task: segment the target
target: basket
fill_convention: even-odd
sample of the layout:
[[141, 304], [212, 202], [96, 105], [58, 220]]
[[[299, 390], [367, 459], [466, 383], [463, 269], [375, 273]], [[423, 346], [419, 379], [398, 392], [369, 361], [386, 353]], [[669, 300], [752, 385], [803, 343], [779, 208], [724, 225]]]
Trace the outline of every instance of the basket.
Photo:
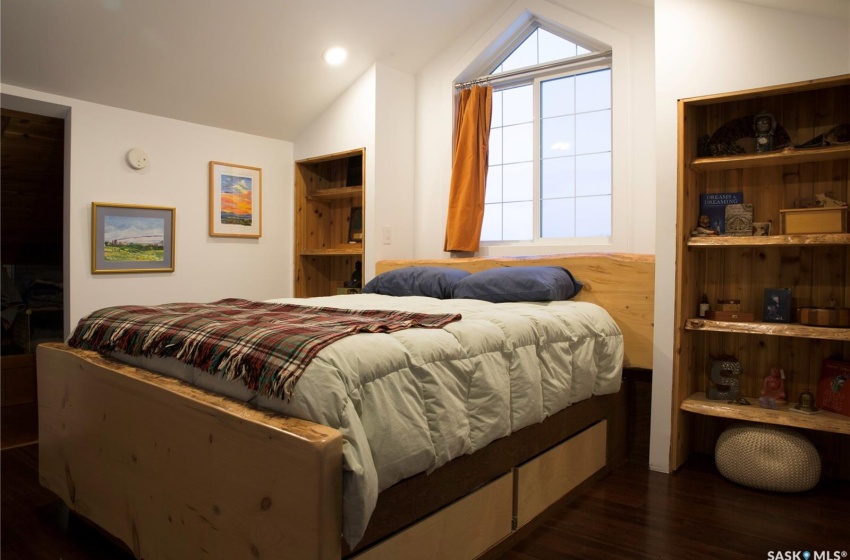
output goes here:
[[742, 485], [759, 489], [780, 492], [797, 492], [809, 490], [818, 483], [821, 473], [821, 460], [816, 448], [805, 436], [791, 429], [776, 425], [748, 423], [737, 423], [726, 429], [719, 437], [715, 449], [715, 461], [718, 469], [725, 478]]

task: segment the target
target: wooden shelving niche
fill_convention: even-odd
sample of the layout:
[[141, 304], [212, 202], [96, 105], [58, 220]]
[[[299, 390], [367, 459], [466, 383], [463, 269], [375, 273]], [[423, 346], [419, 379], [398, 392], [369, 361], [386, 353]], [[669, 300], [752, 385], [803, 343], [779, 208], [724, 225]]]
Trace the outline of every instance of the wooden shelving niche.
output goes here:
[[[679, 100], [679, 137], [675, 341], [671, 468], [676, 469], [693, 453], [712, 453], [718, 434], [733, 421], [744, 420], [803, 428], [822, 454], [825, 474], [850, 479], [850, 467], [845, 460], [850, 450], [850, 417], [825, 411], [809, 415], [792, 409], [803, 391], [816, 392], [824, 358], [850, 361], [850, 328], [814, 327], [802, 324], [761, 322], [765, 288], [791, 288], [793, 322], [800, 307], [850, 307], [850, 233], [787, 235], [780, 231], [780, 210], [794, 208], [797, 201], [825, 192], [842, 201], [850, 201], [850, 144], [805, 148], [786, 148], [767, 153], [709, 157], [698, 151], [701, 141], [728, 122], [765, 111], [772, 113], [796, 146], [850, 120], [850, 75], [740, 92]], [[772, 222], [771, 235], [759, 237], [691, 237], [691, 232], [698, 223], [701, 193], [743, 192], [744, 202], [754, 204], [753, 222]], [[750, 406], [706, 399], [711, 360], [733, 358], [741, 364], [740, 389]], [[698, 317], [699, 304], [704, 293], [710, 301], [739, 299], [742, 311], [752, 312], [756, 320], [747, 322], [716, 321]], [[760, 408], [758, 401], [765, 378], [773, 367], [783, 368], [788, 405], [775, 410]]]
[[343, 288], [343, 283], [350, 280], [357, 262], [364, 260], [365, 222], [361, 222], [360, 234], [356, 240], [352, 239], [350, 228], [353, 208], [360, 208], [361, 221], [365, 216], [364, 205], [365, 173], [365, 148], [295, 161], [295, 270], [294, 287], [295, 297], [312, 297], [336, 294], [338, 289]]

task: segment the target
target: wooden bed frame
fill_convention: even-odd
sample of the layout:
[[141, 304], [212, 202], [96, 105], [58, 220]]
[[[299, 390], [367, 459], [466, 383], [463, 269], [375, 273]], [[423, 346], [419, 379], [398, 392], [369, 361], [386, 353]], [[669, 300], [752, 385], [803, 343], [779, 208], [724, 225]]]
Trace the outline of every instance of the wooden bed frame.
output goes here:
[[[496, 441], [474, 454], [459, 457], [429, 475], [415, 475], [382, 492], [366, 534], [353, 552], [340, 540], [342, 520], [342, 434], [331, 428], [261, 410], [154, 373], [56, 342], [37, 348], [39, 419], [39, 468], [41, 484], [61, 497], [70, 509], [125, 543], [137, 558], [294, 559], [473, 558], [502, 548], [554, 503], [625, 456], [625, 402], [622, 393], [582, 401], [538, 424]], [[654, 286], [653, 256], [616, 254], [581, 254], [528, 258], [481, 258], [378, 262], [377, 272], [414, 265], [451, 266], [476, 271], [499, 266], [536, 265], [565, 266], [585, 285], [577, 300], [595, 302], [608, 310], [625, 335], [626, 367], [651, 369]]]

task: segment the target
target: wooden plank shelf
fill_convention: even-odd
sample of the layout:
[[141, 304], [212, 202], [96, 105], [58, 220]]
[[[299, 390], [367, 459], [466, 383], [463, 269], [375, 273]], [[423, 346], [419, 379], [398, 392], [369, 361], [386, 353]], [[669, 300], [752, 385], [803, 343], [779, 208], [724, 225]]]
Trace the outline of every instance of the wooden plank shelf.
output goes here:
[[348, 256], [361, 255], [363, 251], [362, 244], [358, 243], [357, 244], [353, 244], [349, 247], [341, 247], [317, 249], [307, 249], [301, 250], [299, 254], [302, 256]]
[[357, 186], [353, 187], [346, 187], [328, 188], [310, 192], [306, 197], [309, 200], [331, 200], [349, 198], [354, 197], [361, 198], [363, 191], [362, 186]]
[[789, 148], [773, 152], [761, 154], [746, 154], [733, 156], [703, 157], [692, 160], [689, 167], [696, 172], [702, 172], [775, 166], [780, 165], [793, 165], [850, 158], [850, 144], [802, 149]]
[[715, 400], [707, 399], [704, 392], [698, 392], [682, 401], [680, 408], [685, 411], [704, 415], [802, 428], [844, 434], [850, 434], [850, 417], [836, 413], [823, 410], [814, 414], [806, 414], [791, 410], [796, 404], [780, 405], [777, 410], [763, 408], [759, 406], [757, 398], [748, 398], [750, 405], [731, 404], [724, 400]]
[[687, 243], [689, 248], [713, 248], [746, 247], [788, 246], [843, 245], [850, 245], [850, 233], [834, 233], [832, 234], [808, 234], [761, 236], [717, 236], [695, 237], [690, 238]]
[[828, 340], [850, 341], [850, 328], [826, 327], [809, 326], [798, 323], [739, 322], [710, 320], [701, 318], [690, 318], [685, 321], [685, 329], [691, 331], [710, 331], [748, 334], [782, 336]]

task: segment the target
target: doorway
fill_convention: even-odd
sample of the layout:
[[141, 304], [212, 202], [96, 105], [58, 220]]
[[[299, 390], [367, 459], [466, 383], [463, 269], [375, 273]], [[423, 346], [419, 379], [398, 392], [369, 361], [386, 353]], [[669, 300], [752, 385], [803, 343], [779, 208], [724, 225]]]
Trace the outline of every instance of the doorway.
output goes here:
[[63, 203], [64, 181], [65, 119], [2, 108], [0, 112], [2, 119], [0, 182], [0, 252], [2, 271], [2, 341], [0, 347], [0, 393], [2, 397], [2, 448], [33, 442], [37, 437], [37, 406], [35, 360], [35, 346], [41, 342], [63, 340], [63, 306], [65, 282], [63, 276]]

